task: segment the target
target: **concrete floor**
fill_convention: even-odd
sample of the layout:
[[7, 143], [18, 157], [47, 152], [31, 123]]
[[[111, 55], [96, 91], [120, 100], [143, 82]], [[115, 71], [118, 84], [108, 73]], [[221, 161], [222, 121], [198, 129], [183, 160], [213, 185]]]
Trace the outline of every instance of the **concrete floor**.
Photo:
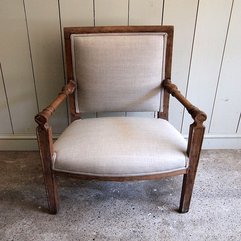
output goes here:
[[176, 212], [179, 203], [181, 183], [181, 177], [170, 178], [157, 181], [146, 181], [119, 183], [109, 182], [82, 181], [74, 179], [59, 178], [60, 212], [56, 215], [47, 214], [47, 205], [39, 157], [37, 152], [0, 152], [0, 240], [18, 240], [26, 241], [30, 240], [65, 241], [79, 240], [84, 241], [94, 240], [127, 241], [185, 240], [200, 241], [204, 240], [241, 241], [241, 150], [203, 151], [200, 163], [190, 211], [186, 214], [180, 214]]

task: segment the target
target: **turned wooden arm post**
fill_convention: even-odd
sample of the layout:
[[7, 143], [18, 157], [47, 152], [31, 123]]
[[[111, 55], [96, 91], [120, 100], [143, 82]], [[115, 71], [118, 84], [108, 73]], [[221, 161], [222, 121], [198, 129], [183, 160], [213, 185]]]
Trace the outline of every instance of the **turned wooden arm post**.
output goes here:
[[57, 188], [56, 184], [55, 177], [52, 171], [52, 161], [53, 149], [52, 130], [48, 122], [50, 117], [61, 103], [66, 99], [69, 94], [73, 93], [76, 85], [74, 81], [70, 81], [62, 90], [54, 101], [47, 107], [35, 116], [35, 121], [39, 124], [36, 130], [37, 134], [37, 137], [42, 165], [45, 184], [48, 200], [49, 212], [53, 214], [57, 213], [58, 207]]
[[71, 80], [69, 83], [64, 86], [62, 90], [58, 95], [56, 99], [47, 107], [40, 112], [35, 116], [35, 121], [40, 125], [38, 126], [44, 127], [45, 124], [49, 122], [48, 121], [51, 116], [57, 108], [67, 97], [69, 95], [73, 93], [76, 87], [76, 83], [75, 82]]
[[180, 102], [182, 103], [192, 117], [194, 121], [190, 126], [189, 131], [187, 151], [187, 154], [189, 158], [189, 165], [187, 174], [184, 175], [184, 179], [183, 184], [180, 204], [179, 211], [183, 213], [188, 211], [190, 203], [193, 187], [199, 160], [202, 145], [205, 129], [203, 123], [207, 117], [205, 113], [193, 105], [181, 94], [176, 85], [173, 84], [170, 79], [165, 79], [162, 84], [165, 89]]
[[203, 124], [207, 117], [205, 113], [193, 105], [184, 97], [178, 89], [176, 85], [172, 83], [170, 79], [165, 79], [162, 84], [165, 89], [181, 103], [182, 103], [185, 108], [186, 108], [188, 112], [192, 117], [194, 121], [193, 124], [190, 125], [189, 134], [187, 152], [189, 157], [193, 144], [193, 139], [194, 129], [203, 129], [203, 133], [205, 128]]
[[193, 149], [193, 143], [194, 139], [193, 139], [196, 134], [194, 135], [194, 130], [196, 130], [195, 133], [196, 133], [197, 129], [201, 129], [203, 130], [202, 132], [204, 133], [205, 128], [203, 124], [207, 117], [205, 113], [193, 105], [184, 97], [178, 89], [176, 85], [172, 83], [170, 79], [165, 79], [162, 84], [162, 85], [168, 92], [169, 93], [176, 98], [179, 102], [183, 104], [183, 105], [187, 110], [189, 114], [190, 114], [194, 121], [190, 126], [189, 131], [188, 144], [187, 151], [188, 157], [191, 153], [191, 149]]
[[76, 85], [74, 81], [70, 81], [69, 83], [64, 86], [62, 90], [51, 104], [40, 112], [35, 116], [35, 120], [38, 124], [37, 131], [37, 136], [40, 152], [41, 158], [44, 154], [45, 155], [44, 160], [49, 160], [49, 163], [51, 163], [52, 151], [53, 142], [52, 139], [52, 132], [51, 128], [48, 123], [49, 119], [54, 112], [61, 103], [66, 99], [69, 94], [72, 94], [76, 87]]

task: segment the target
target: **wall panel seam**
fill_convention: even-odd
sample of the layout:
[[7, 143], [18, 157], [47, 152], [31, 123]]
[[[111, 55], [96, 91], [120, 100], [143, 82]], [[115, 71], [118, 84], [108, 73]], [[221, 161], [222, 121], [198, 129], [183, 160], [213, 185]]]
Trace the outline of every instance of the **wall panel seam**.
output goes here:
[[[128, 0], [128, 27], [130, 24], [130, 1], [132, 0]], [[124, 112], [124, 116], [126, 117], [127, 116], [127, 112]]]
[[64, 47], [62, 35], [63, 35], [62, 21], [61, 19], [60, 4], [60, 0], [58, 0], [58, 12], [60, 32], [61, 46], [62, 52], [61, 50], [62, 54], [62, 61], [63, 65], [64, 77], [64, 82], [65, 84], [66, 76], [65, 66], [64, 59]]
[[[198, 0], [197, 5], [195, 20], [193, 35], [191, 51], [190, 56], [189, 66], [188, 71], [187, 82], [186, 86], [185, 97], [187, 97], [189, 84], [190, 78], [191, 69], [192, 65], [192, 60], [194, 47], [196, 32], [198, 18], [199, 8], [200, 0]], [[185, 112], [185, 108], [183, 108], [182, 114], [181, 129], [180, 131], [182, 134], [184, 121]]]
[[[4, 134], [0, 134], [0, 140], [35, 140], [37, 139], [36, 135], [33, 134], [29, 135], [22, 135]], [[225, 139], [223, 140], [230, 139], [241, 139], [241, 135], [239, 134], [219, 134], [221, 135], [215, 134], [208, 134], [203, 137], [206, 139]], [[53, 139], [55, 139], [59, 138], [61, 134], [53, 134]], [[188, 139], [188, 135], [184, 135], [182, 136], [186, 139]]]
[[5, 82], [4, 78], [3, 71], [1, 63], [0, 64], [0, 71], [3, 83], [4, 93], [5, 93], [6, 103], [7, 105], [9, 118], [12, 131], [12, 134], [14, 134], [13, 122], [12, 121], [11, 115], [10, 108], [9, 104], [8, 99], [6, 88]]
[[165, 7], [165, 0], [163, 0], [161, 12], [162, 16], [161, 14], [161, 24], [162, 26], [164, 21], [164, 17], [165, 9], [164, 11]]
[[241, 112], [240, 114], [237, 125], [236, 129], [236, 133], [238, 133], [239, 128], [241, 120]]
[[93, 0], [93, 18], [94, 26], [96, 26], [96, 9], [95, 0]]
[[212, 109], [210, 117], [210, 122], [208, 130], [208, 134], [210, 132], [212, 124], [212, 120], [214, 112], [217, 96], [218, 91], [219, 87], [220, 79], [222, 71], [223, 64], [225, 52], [226, 50], [227, 41], [229, 32], [230, 24], [232, 16], [234, 1], [235, 0], [232, 0], [232, 2], [230, 12], [226, 33], [222, 55], [220, 65], [218, 76], [217, 84], [216, 85], [214, 97]]
[[37, 91], [36, 82], [36, 78], [34, 69], [32, 53], [32, 49], [31, 44], [29, 32], [28, 21], [26, 10], [25, 0], [23, 0], [23, 4], [25, 20], [27, 35], [28, 44], [29, 48], [29, 53], [31, 65], [33, 80], [35, 95], [37, 107], [38, 112], [40, 111], [39, 106], [38, 96]]
[[[61, 46], [62, 58], [63, 67], [64, 79], [64, 84], [65, 84], [67, 79], [65, 66], [64, 55], [64, 45], [62, 35], [63, 37], [63, 32], [62, 21], [60, 7], [60, 0], [58, 0], [58, 15], [59, 19], [60, 35]], [[70, 123], [69, 116], [68, 112], [69, 114], [69, 106], [66, 100], [65, 103], [65, 104], [67, 112], [67, 120], [69, 126]]]
[[128, 27], [130, 22], [130, 20], [129, 22], [130, 18], [130, 0], [128, 0]]

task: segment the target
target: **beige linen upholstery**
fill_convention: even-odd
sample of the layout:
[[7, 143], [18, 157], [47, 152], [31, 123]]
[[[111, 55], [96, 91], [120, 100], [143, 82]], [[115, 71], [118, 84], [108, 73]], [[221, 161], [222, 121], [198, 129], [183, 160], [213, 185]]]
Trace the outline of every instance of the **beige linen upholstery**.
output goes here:
[[163, 68], [164, 64], [165, 43], [166, 35], [162, 33], [126, 33], [112, 34], [76, 34], [71, 36], [72, 42], [72, 50], [74, 77], [77, 83], [77, 112], [94, 112], [117, 111], [159, 111], [161, 99], [161, 84], [164, 74]]
[[150, 118], [126, 117], [107, 117], [93, 119], [77, 120], [70, 124], [54, 144], [53, 170], [87, 175], [106, 176], [136, 176], [152, 174], [157, 174], [172, 171], [185, 169], [188, 165], [186, 153], [186, 142], [179, 132], [170, 124], [166, 120]]

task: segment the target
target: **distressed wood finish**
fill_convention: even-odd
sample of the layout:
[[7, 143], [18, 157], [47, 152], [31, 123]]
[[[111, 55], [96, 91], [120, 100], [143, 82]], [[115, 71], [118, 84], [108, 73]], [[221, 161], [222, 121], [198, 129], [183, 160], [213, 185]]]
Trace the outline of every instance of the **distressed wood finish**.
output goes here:
[[51, 214], [56, 214], [58, 210], [58, 200], [57, 189], [56, 178], [52, 169], [52, 161], [53, 147], [52, 132], [51, 128], [48, 123], [49, 119], [54, 112], [57, 108], [66, 98], [70, 94], [74, 91], [75, 87], [75, 83], [71, 80], [62, 90], [59, 94], [57, 98], [47, 107], [37, 115], [35, 116], [35, 120], [38, 124], [37, 130], [37, 137], [39, 146], [40, 154], [41, 159], [46, 190], [48, 202], [49, 210]]
[[[57, 187], [55, 177], [58, 175], [66, 175], [90, 180], [121, 181], [144, 180], [164, 178], [166, 177], [184, 174], [183, 184], [179, 211], [183, 213], [188, 211], [192, 194], [193, 187], [199, 159], [202, 143], [205, 127], [204, 129], [203, 123], [206, 119], [206, 114], [193, 105], [185, 98], [171, 81], [172, 46], [173, 44], [173, 26], [138, 26], [118, 27], [114, 27], [80, 27], [66, 28], [64, 33], [66, 53], [67, 73], [68, 82], [56, 99], [46, 108], [35, 117], [35, 121], [38, 123], [37, 134], [43, 169], [50, 212], [55, 214], [58, 210]], [[53, 152], [52, 143], [53, 145], [51, 128], [49, 125], [49, 120], [56, 109], [68, 96], [69, 98], [71, 121], [81, 117], [77, 112], [76, 114], [74, 92], [76, 88], [76, 84], [73, 80], [73, 74], [70, 38], [71, 34], [86, 33], [124, 33], [127, 32], [162, 32], [166, 33], [168, 37], [167, 40], [165, 68], [165, 79], [162, 84], [164, 91], [163, 111], [158, 113], [158, 117], [161, 118], [168, 119], [169, 94], [173, 96], [187, 109], [194, 121], [190, 126], [188, 143], [187, 148], [187, 154], [189, 158], [189, 166], [185, 169], [177, 171], [170, 171], [166, 173], [152, 175], [116, 177], [112, 176], [91, 176], [66, 173], [52, 170], [52, 156]]]
[[184, 170], [173, 171], [165, 173], [159, 174], [148, 175], [136, 176], [125, 176], [121, 177], [109, 176], [100, 176], [82, 175], [74, 174], [70, 173], [66, 173], [57, 171], [54, 171], [55, 174], [59, 176], [63, 176], [68, 175], [68, 176], [77, 178], [85, 180], [90, 180], [109, 181], [114, 181], [119, 182], [130, 181], [147, 180], [151, 180], [165, 178], [178, 175], [185, 174], [187, 173], [187, 169], [182, 169]]
[[200, 122], [204, 122], [206, 119], [207, 118], [205, 113], [190, 103], [181, 93], [178, 89], [176, 85], [172, 83], [170, 79], [165, 79], [162, 84], [162, 85], [167, 91], [167, 92], [173, 96], [186, 108], [188, 112], [194, 120], [194, 121], [198, 123]]
[[191, 116], [194, 121], [191, 125], [190, 124], [188, 141], [187, 152], [189, 159], [189, 166], [187, 172], [184, 176], [183, 181], [181, 197], [179, 209], [179, 212], [183, 213], [188, 212], [190, 204], [194, 183], [198, 165], [201, 149], [205, 128], [203, 124], [207, 117], [205, 113], [193, 105], [181, 94], [176, 85], [173, 84], [170, 79], [163, 80], [163, 87], [183, 105]]
[[52, 132], [51, 128], [48, 124], [43, 125], [43, 126], [39, 125], [37, 128], [37, 137], [40, 151], [40, 155], [42, 164], [43, 174], [44, 178], [47, 197], [48, 202], [49, 210], [51, 214], [56, 214], [58, 210], [58, 200], [57, 189], [56, 178], [53, 172], [52, 171], [52, 155], [53, 151], [52, 144], [53, 146], [52, 136]]
[[100, 33], [118, 33], [137, 32], [144, 32], [148, 33], [155, 32], [160, 32], [167, 33], [169, 37], [173, 36], [173, 26], [101, 26], [99, 27], [70, 27], [64, 28], [64, 32], [65, 39], [69, 39], [72, 34], [77, 34]]
[[67, 85], [63, 87], [62, 91], [60, 92], [58, 96], [49, 106], [42, 110], [39, 114], [35, 116], [35, 120], [38, 124], [42, 126], [46, 123], [47, 123], [50, 117], [60, 104], [66, 99], [68, 95], [72, 94], [76, 87], [76, 85], [74, 81], [70, 80], [68, 84]]
[[181, 197], [179, 209], [179, 212], [183, 213], [188, 212], [190, 204], [193, 188], [196, 174], [202, 145], [205, 128], [202, 123], [204, 123], [202, 121], [198, 121], [198, 122], [195, 121], [194, 123], [190, 125], [188, 144], [188, 149], [189, 163], [189, 167], [187, 173], [184, 175], [183, 180]]
[[[167, 37], [165, 61], [165, 74], [164, 79], [171, 78], [172, 55], [173, 43], [173, 34], [174, 30], [173, 26], [107, 26], [103, 27], [72, 27], [64, 28], [65, 45], [66, 51], [67, 73], [67, 77], [68, 81], [74, 79], [73, 75], [72, 60], [71, 45], [70, 36], [73, 34], [83, 34], [96, 33], [94, 34], [103, 33], [120, 33], [147, 32], [145, 33], [159, 32], [166, 33], [168, 37]], [[158, 115], [159, 118], [168, 119], [169, 98], [169, 94], [164, 88], [163, 97], [163, 105], [162, 112], [159, 112]], [[80, 118], [80, 114], [76, 113], [75, 102], [75, 97], [73, 93], [69, 98], [70, 104], [71, 121], [75, 120]]]

